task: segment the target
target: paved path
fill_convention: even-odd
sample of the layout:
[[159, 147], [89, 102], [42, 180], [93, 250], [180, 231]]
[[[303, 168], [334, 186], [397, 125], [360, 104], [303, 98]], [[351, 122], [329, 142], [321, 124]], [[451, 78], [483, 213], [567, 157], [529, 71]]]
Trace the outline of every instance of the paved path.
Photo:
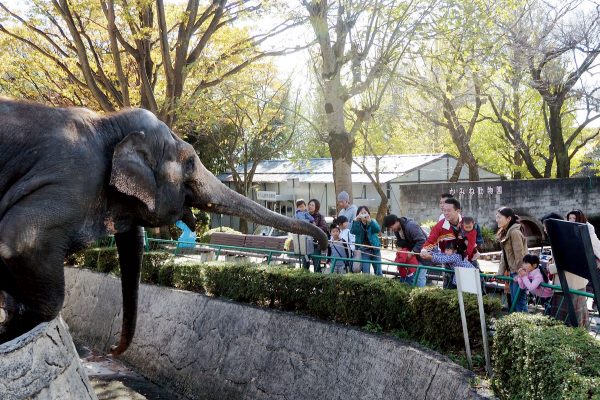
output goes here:
[[145, 399], [150, 400], [176, 400], [183, 398], [176, 394], [151, 382], [132, 370], [126, 365], [120, 361], [83, 345], [76, 343], [76, 347], [81, 361], [99, 400], [141, 400]]

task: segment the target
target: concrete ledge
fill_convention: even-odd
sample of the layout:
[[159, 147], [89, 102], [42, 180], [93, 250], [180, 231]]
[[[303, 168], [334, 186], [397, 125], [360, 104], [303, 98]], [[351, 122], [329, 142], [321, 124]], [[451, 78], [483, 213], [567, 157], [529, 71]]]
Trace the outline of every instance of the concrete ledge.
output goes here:
[[0, 345], [0, 399], [6, 400], [21, 399], [34, 399], [38, 400], [55, 399], [75, 400], [96, 399], [96, 396], [82, 367], [67, 327], [60, 317], [50, 322], [41, 324], [29, 332], [13, 340]]
[[[440, 355], [414, 345], [334, 324], [281, 312], [267, 310], [188, 292], [141, 284], [137, 332], [132, 345], [121, 357], [149, 378], [190, 398], [199, 399], [298, 399], [316, 398], [337, 399], [359, 398], [372, 399], [458, 399], [481, 398], [468, 384], [473, 374]], [[121, 287], [118, 279], [84, 270], [66, 268], [65, 273], [67, 292], [63, 314], [76, 338], [105, 352], [117, 341], [121, 318]]]

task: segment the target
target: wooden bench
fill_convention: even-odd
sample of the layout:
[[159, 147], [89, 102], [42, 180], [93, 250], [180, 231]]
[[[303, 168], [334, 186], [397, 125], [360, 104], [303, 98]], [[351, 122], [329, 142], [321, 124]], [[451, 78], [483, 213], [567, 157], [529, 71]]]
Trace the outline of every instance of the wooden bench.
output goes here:
[[[223, 245], [256, 249], [274, 250], [283, 251], [287, 237], [272, 237], [260, 235], [241, 235], [216, 232], [211, 235], [210, 243], [216, 245]], [[252, 251], [252, 250], [245, 251], [238, 249], [229, 249], [225, 248], [217, 251], [219, 255], [223, 255], [227, 257], [234, 257], [233, 261], [239, 262], [250, 257], [257, 258], [266, 258], [270, 255], [267, 251], [263, 252]]]

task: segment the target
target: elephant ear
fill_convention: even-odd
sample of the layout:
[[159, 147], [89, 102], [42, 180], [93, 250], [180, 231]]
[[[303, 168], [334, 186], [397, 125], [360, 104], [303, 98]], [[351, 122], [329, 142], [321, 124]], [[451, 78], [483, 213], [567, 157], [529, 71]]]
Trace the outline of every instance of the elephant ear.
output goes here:
[[118, 191], [127, 195], [135, 197], [145, 204], [150, 212], [154, 212], [156, 205], [155, 197], [157, 192], [157, 185], [152, 168], [153, 160], [148, 142], [143, 131], [130, 133], [116, 146], [113, 155], [112, 168], [110, 182]]

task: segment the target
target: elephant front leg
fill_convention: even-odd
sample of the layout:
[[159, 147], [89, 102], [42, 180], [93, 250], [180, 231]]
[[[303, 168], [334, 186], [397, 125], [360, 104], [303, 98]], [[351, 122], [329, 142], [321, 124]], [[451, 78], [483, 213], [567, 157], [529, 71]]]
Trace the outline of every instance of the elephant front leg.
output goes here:
[[23, 313], [24, 306], [17, 303], [11, 295], [4, 291], [0, 291], [0, 337], [6, 334], [9, 330], [10, 323], [15, 319], [19, 318]]

